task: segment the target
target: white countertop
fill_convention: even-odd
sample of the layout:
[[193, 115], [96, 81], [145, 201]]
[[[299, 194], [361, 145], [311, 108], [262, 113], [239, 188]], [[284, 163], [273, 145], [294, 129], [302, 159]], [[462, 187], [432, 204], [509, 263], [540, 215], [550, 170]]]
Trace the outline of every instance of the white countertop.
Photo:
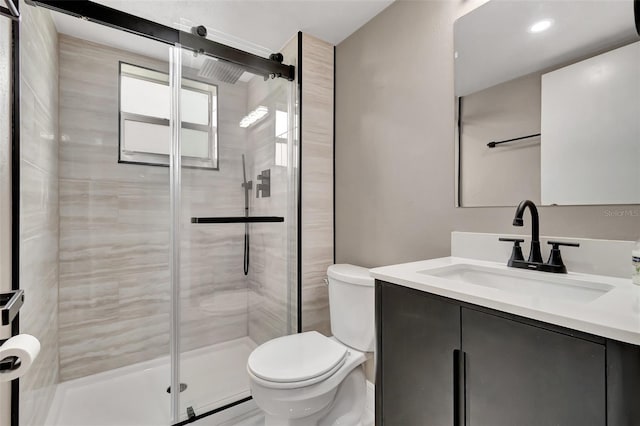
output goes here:
[[[410, 288], [493, 309], [632, 344], [640, 345], [640, 286], [633, 285], [630, 279], [568, 272], [570, 273], [561, 275], [569, 279], [597, 281], [614, 287], [609, 291], [596, 299], [588, 302], [571, 302], [545, 297], [545, 294], [529, 295], [427, 275], [418, 271], [458, 264], [476, 265], [511, 271], [505, 264], [457, 257], [446, 257], [435, 259], [370, 269], [370, 274], [374, 278]], [[532, 277], [555, 275], [545, 272], [517, 270]]]

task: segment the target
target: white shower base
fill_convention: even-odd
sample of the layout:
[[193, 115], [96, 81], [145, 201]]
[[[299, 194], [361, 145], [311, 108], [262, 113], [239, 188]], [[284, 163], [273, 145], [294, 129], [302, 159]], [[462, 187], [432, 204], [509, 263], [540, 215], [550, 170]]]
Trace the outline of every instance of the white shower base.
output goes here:
[[[170, 381], [170, 361], [169, 356], [157, 359], [69, 381], [59, 384], [48, 417], [46, 426], [161, 426], [170, 424], [170, 396], [166, 391]], [[181, 420], [186, 419], [186, 408], [192, 406], [198, 415], [246, 397], [250, 395], [249, 380], [246, 371], [246, 363], [249, 355], [256, 345], [248, 336], [239, 339], [194, 350], [181, 355], [180, 379], [188, 388], [180, 394]]]

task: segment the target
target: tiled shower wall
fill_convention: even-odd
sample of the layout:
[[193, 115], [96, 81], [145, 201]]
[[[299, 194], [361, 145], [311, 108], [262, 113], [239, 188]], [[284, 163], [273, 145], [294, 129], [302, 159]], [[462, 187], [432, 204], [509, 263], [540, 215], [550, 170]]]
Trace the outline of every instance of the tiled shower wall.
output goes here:
[[301, 117], [302, 135], [302, 186], [301, 191], [302, 213], [302, 318], [303, 330], [316, 330], [331, 336], [329, 313], [328, 290], [324, 281], [328, 268], [333, 262], [334, 249], [333, 238], [333, 143], [334, 67], [334, 49], [332, 45], [307, 34], [302, 35], [302, 113]]
[[27, 6], [21, 2], [22, 19], [20, 32], [21, 62], [20, 88], [21, 116], [21, 152], [20, 175], [21, 182], [20, 219], [20, 284], [25, 293], [25, 303], [22, 309], [20, 322], [21, 332], [36, 336], [42, 344], [40, 355], [30, 370], [20, 381], [20, 425], [43, 425], [54, 393], [54, 386], [58, 379], [58, 335], [57, 331], [58, 315], [58, 172], [58, 39], [55, 27], [48, 11]]
[[[329, 312], [328, 290], [325, 281], [327, 268], [333, 263], [333, 75], [334, 64], [333, 46], [307, 34], [302, 34], [302, 59], [298, 58], [298, 37], [294, 37], [282, 50], [286, 63], [302, 67], [302, 91], [298, 100], [302, 105], [302, 115], [293, 122], [302, 125], [302, 184], [300, 198], [302, 209], [301, 240], [302, 264], [302, 331], [315, 330], [331, 336]], [[297, 287], [286, 288], [284, 270], [277, 266], [287, 259], [278, 258], [278, 254], [287, 252], [281, 248], [287, 243], [284, 229], [264, 226], [261, 232], [259, 245], [253, 256], [254, 266], [249, 276], [250, 302], [249, 321], [249, 336], [258, 343], [297, 330]], [[265, 164], [269, 164], [269, 155], [273, 149], [272, 137], [274, 129], [267, 124], [259, 126], [249, 139], [250, 151], [256, 152], [254, 168], [257, 174]], [[286, 198], [286, 193], [276, 190], [270, 202], [257, 201], [255, 205], [256, 213], [283, 212], [290, 227], [297, 229], [297, 217], [284, 211], [285, 202], [297, 204], [297, 199]], [[289, 273], [293, 272], [292, 282], [297, 282], [297, 241], [288, 241], [293, 259], [289, 259]], [[272, 171], [272, 178], [279, 182], [285, 182], [285, 169], [274, 167]], [[254, 97], [261, 99], [258, 94], [263, 86], [250, 87], [250, 101]], [[299, 164], [295, 163], [291, 171], [298, 178]], [[298, 154], [296, 140], [294, 150], [295, 162]], [[289, 236], [297, 240], [297, 234], [290, 232]], [[287, 316], [287, 301], [292, 305]], [[293, 133], [297, 136], [299, 128], [293, 127]]]
[[[118, 163], [118, 61], [167, 70], [168, 63], [66, 36], [60, 36], [60, 334], [60, 376], [63, 381], [139, 362], [168, 354], [170, 298], [169, 275], [169, 169], [162, 167]], [[242, 272], [242, 233], [240, 228], [190, 224], [190, 216], [241, 215], [243, 203], [241, 154], [246, 150], [246, 132], [237, 125], [246, 112], [247, 96], [246, 82], [233, 85], [218, 82], [220, 171], [183, 169], [182, 254], [182, 313], [181, 334], [183, 351], [247, 335], [247, 283]]]
[[[248, 110], [252, 110], [259, 105], [268, 106], [270, 113], [269, 118], [253, 126], [248, 133], [249, 172], [250, 178], [254, 180], [254, 194], [255, 190], [255, 177], [266, 169], [270, 170], [271, 178], [271, 193], [269, 198], [257, 198], [253, 193], [250, 199], [252, 216], [281, 216], [285, 218], [285, 223], [250, 224], [251, 243], [249, 276], [249, 335], [256, 344], [297, 331], [290, 311], [296, 307], [295, 295], [291, 293], [291, 286], [295, 288], [295, 273], [297, 266], [295, 246], [290, 244], [297, 232], [297, 218], [295, 213], [296, 197], [295, 191], [290, 191], [289, 180], [295, 182], [295, 167], [288, 168], [288, 163], [275, 164], [275, 153], [277, 140], [275, 110], [288, 112], [288, 104], [290, 97], [290, 83], [281, 79], [270, 80], [265, 82], [260, 79], [253, 79], [249, 86]], [[297, 143], [292, 139], [295, 132], [291, 132], [284, 141], [288, 143]], [[294, 273], [294, 281], [288, 282], [292, 269]]]

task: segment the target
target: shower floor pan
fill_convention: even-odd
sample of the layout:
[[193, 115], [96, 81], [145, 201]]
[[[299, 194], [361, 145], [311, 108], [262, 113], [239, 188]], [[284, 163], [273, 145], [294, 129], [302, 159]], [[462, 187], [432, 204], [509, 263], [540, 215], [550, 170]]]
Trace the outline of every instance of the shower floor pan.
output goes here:
[[[169, 356], [157, 359], [61, 383], [57, 387], [47, 421], [47, 426], [155, 426], [168, 425], [170, 417], [170, 396], [167, 390], [170, 380], [170, 361]], [[246, 364], [249, 354], [257, 345], [247, 337], [202, 348], [181, 354], [180, 381], [188, 386], [180, 395], [181, 420], [185, 419], [187, 407], [192, 406], [198, 415], [249, 396], [249, 379], [246, 372]]]

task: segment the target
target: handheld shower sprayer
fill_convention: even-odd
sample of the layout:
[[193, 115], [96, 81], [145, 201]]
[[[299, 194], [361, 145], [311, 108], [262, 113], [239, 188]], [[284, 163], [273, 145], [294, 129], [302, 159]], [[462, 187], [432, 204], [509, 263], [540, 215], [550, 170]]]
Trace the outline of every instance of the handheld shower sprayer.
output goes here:
[[[252, 188], [252, 181], [247, 181], [246, 173], [245, 156], [246, 155], [242, 154], [243, 180], [242, 187], [244, 188], [245, 202], [244, 206], [245, 212], [245, 217], [249, 217], [249, 192]], [[249, 266], [249, 224], [245, 222], [244, 247], [244, 259], [243, 263], [244, 273], [246, 275], [248, 274]]]

